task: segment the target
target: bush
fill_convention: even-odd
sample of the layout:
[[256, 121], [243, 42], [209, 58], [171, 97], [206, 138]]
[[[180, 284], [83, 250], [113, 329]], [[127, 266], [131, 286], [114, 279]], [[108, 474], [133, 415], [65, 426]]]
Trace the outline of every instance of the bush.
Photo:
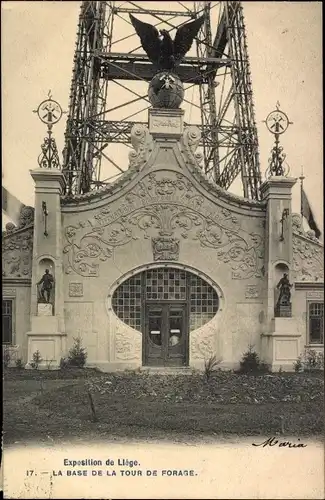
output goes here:
[[221, 361], [221, 359], [217, 359], [216, 355], [212, 355], [212, 356], [204, 361], [204, 371], [206, 379], [207, 383], [211, 377], [213, 370], [214, 372]]
[[302, 372], [304, 370], [302, 361], [301, 356], [298, 356], [297, 360], [293, 363], [294, 371], [297, 373]]
[[308, 372], [318, 370], [324, 370], [324, 356], [322, 352], [317, 352], [312, 349], [306, 349], [302, 354], [298, 356], [297, 360], [293, 364], [295, 372], [301, 372], [305, 371]]
[[12, 356], [11, 353], [10, 348], [7, 346], [3, 346], [3, 363], [4, 367], [8, 367], [11, 361]]
[[82, 368], [85, 364], [86, 363], [87, 355], [86, 349], [81, 346], [82, 342], [81, 338], [77, 337], [79, 338], [74, 338], [74, 344], [69, 351], [68, 358], [68, 364], [71, 366]]
[[69, 359], [67, 358], [61, 357], [59, 367], [60, 371], [61, 370], [67, 369], [69, 366]]
[[21, 358], [17, 358], [15, 362], [17, 370], [18, 369], [23, 369], [24, 367], [23, 362]]
[[269, 367], [265, 362], [261, 361], [258, 354], [255, 350], [253, 345], [249, 345], [248, 350], [244, 353], [241, 361], [240, 362], [240, 368], [237, 373], [244, 373], [269, 372]]
[[42, 358], [39, 350], [35, 351], [32, 356], [32, 362], [31, 360], [30, 365], [33, 369], [38, 370], [39, 366], [40, 362], [41, 364]]

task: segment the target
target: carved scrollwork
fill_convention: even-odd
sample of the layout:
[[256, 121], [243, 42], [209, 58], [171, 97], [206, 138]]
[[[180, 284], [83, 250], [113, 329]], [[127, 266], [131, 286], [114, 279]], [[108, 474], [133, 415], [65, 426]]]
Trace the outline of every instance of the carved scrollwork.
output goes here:
[[203, 157], [201, 153], [196, 151], [199, 145], [201, 138], [201, 133], [198, 127], [194, 126], [186, 127], [180, 141], [181, 148], [190, 162], [198, 167]]
[[141, 357], [141, 346], [142, 348], [141, 339], [141, 335], [138, 334], [125, 325], [123, 323], [117, 327], [117, 331], [115, 335], [115, 353], [116, 359], [123, 360], [139, 360]]
[[18, 228], [23, 228], [32, 225], [34, 222], [34, 208], [29, 206], [23, 206], [21, 210], [19, 218]]
[[160, 236], [160, 237], [152, 239], [153, 255], [155, 261], [164, 260], [164, 261], [169, 260], [177, 260], [179, 256], [179, 240], [175, 238], [164, 237]]
[[148, 128], [140, 124], [135, 124], [131, 131], [131, 142], [134, 149], [130, 151], [129, 156], [129, 166], [136, 169], [140, 167], [147, 162], [149, 156], [152, 151], [153, 147], [153, 138], [149, 132]]
[[201, 360], [208, 359], [215, 354], [215, 344], [216, 332], [211, 328], [205, 325], [205, 326], [195, 331], [190, 334], [190, 339], [191, 359]]
[[230, 210], [220, 207], [216, 210], [209, 205], [210, 211], [204, 206], [205, 200], [195, 189], [188, 179], [181, 174], [172, 172], [168, 177], [158, 176], [154, 173], [149, 174], [125, 199], [124, 203], [115, 211], [106, 206], [89, 221], [75, 226], [68, 226], [65, 230], [65, 237], [68, 243], [63, 250], [68, 256], [69, 265], [65, 272], [74, 272], [86, 276], [98, 276], [100, 262], [110, 258], [117, 248], [139, 238], [141, 233], [145, 239], [160, 238], [192, 239], [198, 241], [202, 247], [208, 247], [216, 250], [216, 258], [220, 261], [227, 263], [232, 267], [234, 279], [244, 279], [252, 277], [261, 277], [261, 266], [263, 262], [263, 243], [261, 235], [244, 231], [241, 227], [240, 220]]
[[316, 242], [296, 234], [293, 234], [293, 270], [296, 281], [324, 281], [324, 263], [323, 265], [324, 253], [323, 246]]
[[18, 223], [16, 226], [13, 222], [8, 222], [5, 227], [5, 231], [2, 232], [2, 237], [7, 236], [13, 234], [14, 232], [24, 228], [30, 226], [34, 223], [34, 208], [29, 206], [28, 206], [23, 205], [21, 209], [19, 214]]
[[2, 260], [3, 263], [2, 268], [2, 275], [6, 277], [31, 277], [32, 269], [33, 236], [33, 232], [30, 228], [25, 230], [17, 230], [10, 234], [10, 233], [3, 237], [2, 242], [2, 253], [3, 251]]
[[63, 249], [63, 253], [68, 254], [68, 258], [70, 264], [66, 270], [67, 273], [75, 272], [83, 276], [98, 276], [99, 264], [100, 261], [105, 261], [112, 256], [114, 248], [128, 243], [132, 238], [132, 234], [122, 222], [116, 222], [107, 228], [105, 232], [105, 227], [97, 227], [80, 237], [79, 227], [73, 226], [68, 226], [65, 230], [65, 236], [68, 243]]
[[294, 234], [300, 235], [319, 244], [319, 240], [317, 239], [315, 235], [315, 231], [311, 230], [309, 230], [305, 231], [303, 225], [302, 216], [298, 214], [292, 214], [292, 229]]

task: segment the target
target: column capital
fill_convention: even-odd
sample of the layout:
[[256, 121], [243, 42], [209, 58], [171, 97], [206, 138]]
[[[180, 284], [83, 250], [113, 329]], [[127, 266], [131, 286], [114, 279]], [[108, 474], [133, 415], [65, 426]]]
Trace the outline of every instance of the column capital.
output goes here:
[[58, 184], [60, 188], [60, 190], [62, 193], [66, 185], [66, 181], [64, 175], [61, 170], [57, 169], [51, 169], [39, 168], [30, 170], [30, 174], [35, 182], [36, 186], [41, 184], [45, 188], [49, 186], [53, 186], [53, 182]]
[[262, 200], [267, 200], [270, 198], [290, 198], [291, 196], [292, 187], [296, 184], [297, 178], [286, 177], [278, 176], [273, 176], [268, 179], [262, 184], [260, 189]]

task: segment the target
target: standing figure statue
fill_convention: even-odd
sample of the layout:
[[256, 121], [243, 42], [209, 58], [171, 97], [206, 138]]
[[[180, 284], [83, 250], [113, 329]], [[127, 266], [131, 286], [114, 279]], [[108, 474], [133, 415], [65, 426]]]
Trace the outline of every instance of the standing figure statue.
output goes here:
[[290, 305], [291, 295], [291, 289], [293, 285], [289, 283], [288, 274], [286, 273], [285, 272], [283, 276], [280, 280], [276, 288], [281, 290], [280, 291], [279, 298], [278, 297], [277, 305], [282, 305], [286, 306]]
[[[42, 284], [42, 287], [40, 293], [41, 297], [45, 303], [49, 303], [50, 301], [51, 295], [51, 291], [53, 287], [54, 281], [53, 275], [49, 273], [49, 269], [46, 269], [44, 274], [41, 279], [37, 284], [38, 285]], [[45, 298], [45, 294], [46, 292], [46, 296]]]

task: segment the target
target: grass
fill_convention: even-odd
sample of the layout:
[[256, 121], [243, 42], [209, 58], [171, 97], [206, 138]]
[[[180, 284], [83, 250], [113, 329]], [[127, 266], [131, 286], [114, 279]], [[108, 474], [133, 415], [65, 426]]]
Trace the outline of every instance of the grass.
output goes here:
[[[39, 372], [9, 369], [4, 373], [4, 442], [9, 443], [35, 439], [43, 441], [55, 440], [67, 437], [83, 440], [117, 436], [147, 438], [188, 435], [192, 436], [233, 434], [240, 435], [260, 435], [269, 436], [281, 432], [281, 424], [283, 420], [285, 433], [289, 435], [315, 435], [323, 433], [323, 421], [324, 405], [323, 390], [324, 382], [322, 373], [301, 374], [243, 375], [219, 371], [213, 373], [208, 382], [203, 374], [195, 373], [191, 376], [138, 373], [103, 374], [94, 370], [74, 370]], [[88, 391], [91, 393], [95, 408], [97, 423], [91, 410]]]

